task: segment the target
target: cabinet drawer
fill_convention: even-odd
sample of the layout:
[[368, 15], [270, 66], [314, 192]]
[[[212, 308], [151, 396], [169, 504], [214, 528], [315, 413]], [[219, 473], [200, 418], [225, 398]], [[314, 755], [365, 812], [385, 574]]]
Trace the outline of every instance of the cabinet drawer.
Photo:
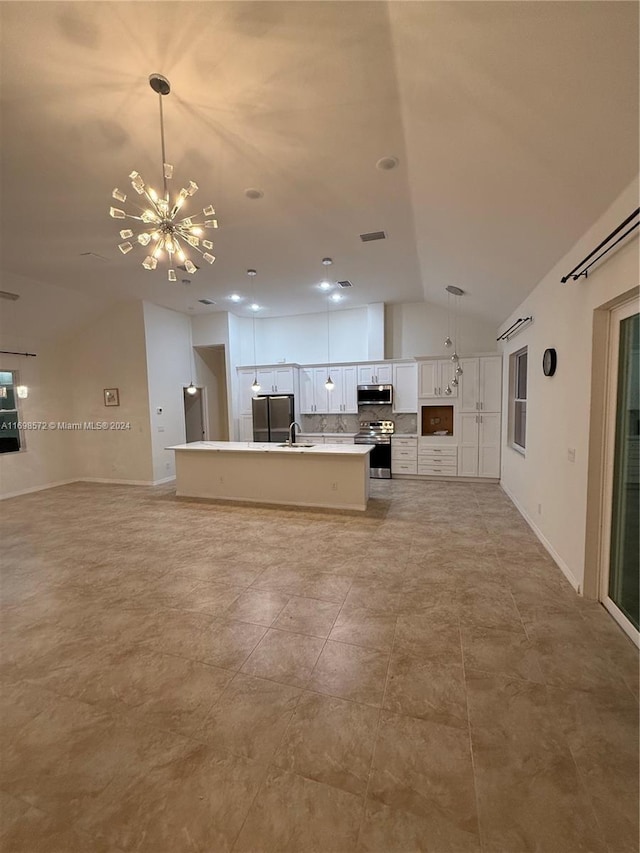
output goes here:
[[325, 436], [325, 444], [351, 445], [355, 443], [353, 438], [339, 437], [329, 437]]
[[415, 450], [417, 447], [417, 439], [412, 437], [403, 438], [395, 436], [393, 436], [392, 441], [392, 448], [411, 448]]
[[415, 461], [396, 461], [394, 457], [392, 460], [392, 474], [417, 474], [417, 465]]
[[449, 462], [457, 460], [457, 446], [452, 447], [436, 448], [429, 446], [421, 446], [419, 449], [419, 457], [422, 458], [426, 457], [430, 458], [439, 459]]
[[397, 448], [392, 445], [392, 459], [402, 461], [411, 461], [415, 462], [417, 459], [417, 450], [415, 447], [411, 448], [407, 448], [403, 447]]
[[447, 463], [429, 462], [420, 460], [418, 461], [417, 470], [418, 474], [426, 475], [457, 476], [457, 463]]

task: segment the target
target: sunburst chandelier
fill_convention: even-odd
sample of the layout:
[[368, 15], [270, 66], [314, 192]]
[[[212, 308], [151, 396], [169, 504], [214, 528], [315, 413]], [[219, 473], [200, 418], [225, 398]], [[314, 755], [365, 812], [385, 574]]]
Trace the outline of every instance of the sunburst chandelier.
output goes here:
[[[168, 264], [168, 280], [172, 282], [178, 281], [174, 267], [176, 257], [188, 274], [195, 274], [198, 268], [187, 256], [187, 246], [198, 252], [207, 263], [213, 264], [215, 257], [211, 252], [214, 247], [212, 240], [202, 239], [206, 229], [218, 229], [215, 209], [210, 205], [203, 208], [204, 220], [201, 224], [195, 220], [200, 215], [178, 218], [184, 203], [198, 191], [198, 185], [193, 181], [181, 189], [171, 204], [167, 181], [173, 178], [173, 165], [166, 163], [162, 98], [170, 93], [170, 82], [163, 76], [154, 72], [149, 78], [150, 87], [159, 95], [160, 126], [163, 172], [163, 194], [159, 195], [153, 188], [147, 185], [137, 171], [132, 171], [129, 176], [133, 189], [146, 200], [144, 207], [139, 207], [140, 214], [133, 214], [114, 207], [110, 207], [110, 216], [115, 219], [134, 219], [144, 224], [137, 234], [130, 228], [121, 229], [119, 249], [125, 255], [135, 247], [132, 238], [149, 252], [141, 263], [146, 270], [156, 270], [159, 259], [166, 257]], [[127, 195], [116, 187], [112, 193], [112, 198], [122, 203], [126, 201]]]

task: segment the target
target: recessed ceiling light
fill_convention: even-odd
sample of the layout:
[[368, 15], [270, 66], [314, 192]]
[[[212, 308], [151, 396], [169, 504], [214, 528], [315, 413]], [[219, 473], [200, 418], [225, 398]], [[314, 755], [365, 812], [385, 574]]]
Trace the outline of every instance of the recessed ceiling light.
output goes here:
[[254, 303], [250, 305], [251, 310], [255, 312], [256, 311], [260, 310], [260, 306], [258, 304]]
[[448, 285], [450, 286], [446, 286], [445, 290], [449, 293], [455, 296], [460, 296], [464, 295], [465, 291], [458, 287], [453, 285]]
[[335, 302], [341, 301], [342, 297], [341, 294], [337, 293], [333, 293], [330, 298]]
[[320, 283], [320, 287], [322, 290], [326, 290], [330, 289], [332, 285], [329, 281], [325, 280]]
[[235, 293], [231, 295], [230, 298], [232, 301], [237, 303], [237, 302], [241, 301], [242, 297], [239, 295]]
[[379, 159], [376, 164], [376, 168], [380, 170], [392, 170], [398, 166], [399, 162], [398, 158], [394, 156], [386, 156]]
[[256, 200], [260, 199], [264, 197], [264, 192], [257, 188], [247, 188], [244, 192], [245, 196], [249, 199]]

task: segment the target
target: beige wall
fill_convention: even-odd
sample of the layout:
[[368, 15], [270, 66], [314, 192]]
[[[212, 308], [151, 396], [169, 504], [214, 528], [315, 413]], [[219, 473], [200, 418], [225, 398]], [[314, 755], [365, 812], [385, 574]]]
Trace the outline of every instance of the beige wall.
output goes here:
[[[525, 457], [507, 445], [507, 417], [503, 426], [502, 485], [519, 507], [575, 587], [582, 589], [584, 582], [585, 550], [593, 357], [594, 310], [638, 286], [639, 271], [638, 239], [632, 240], [591, 271], [588, 278], [561, 284], [560, 279], [594, 248], [637, 207], [638, 185], [635, 181], [538, 285], [530, 295], [502, 326], [505, 330], [516, 318], [533, 315], [534, 323], [504, 346], [504, 377], [509, 377], [509, 355], [524, 346], [529, 347], [526, 452]], [[542, 355], [547, 347], [555, 347], [559, 356], [555, 377], [547, 378], [542, 374]], [[569, 449], [575, 450], [575, 462], [569, 461]], [[504, 408], [507, 412], [507, 385], [505, 380]]]
[[[147, 483], [153, 480], [145, 344], [145, 334], [142, 302], [121, 302], [108, 309], [97, 319], [85, 325], [67, 339], [65, 350], [67, 369], [62, 384], [72, 400], [72, 421], [85, 422], [130, 423], [130, 430], [84, 431], [74, 433], [73, 451], [80, 477], [92, 479], [119, 480], [135, 483]], [[120, 406], [105, 408], [103, 396], [104, 388], [119, 388]]]

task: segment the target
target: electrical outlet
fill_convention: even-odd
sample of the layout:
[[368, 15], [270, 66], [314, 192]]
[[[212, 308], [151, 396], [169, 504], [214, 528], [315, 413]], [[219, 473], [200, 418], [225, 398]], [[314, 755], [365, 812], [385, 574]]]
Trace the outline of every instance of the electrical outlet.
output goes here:
[[158, 431], [159, 433], [163, 433], [165, 431], [165, 427], [163, 426], [158, 426]]
[[338, 487], [338, 486], [337, 482], [332, 482], [331, 486], [331, 490], [336, 491], [337, 491]]
[[171, 464], [170, 466], [170, 462], [167, 461], [165, 464], [165, 466], [166, 470], [170, 470]]
[[568, 461], [574, 463], [575, 461], [575, 455], [576, 453], [575, 448], [568, 448], [567, 457], [568, 457]]

